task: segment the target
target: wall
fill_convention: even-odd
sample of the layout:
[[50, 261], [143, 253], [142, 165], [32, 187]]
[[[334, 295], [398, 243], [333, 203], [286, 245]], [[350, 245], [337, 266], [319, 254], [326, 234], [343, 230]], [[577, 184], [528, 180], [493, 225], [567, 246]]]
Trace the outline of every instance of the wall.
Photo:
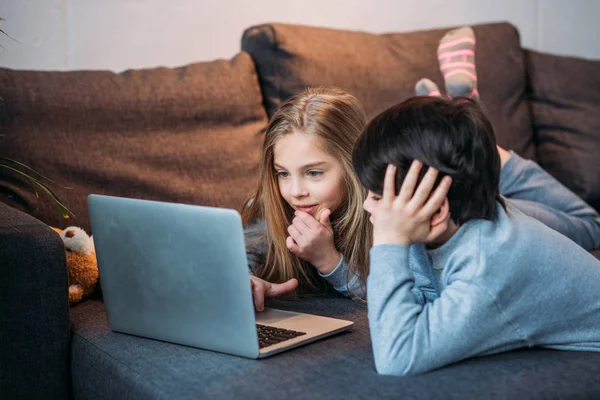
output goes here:
[[519, 28], [523, 46], [541, 51], [596, 59], [600, 59], [600, 46], [597, 39], [600, 35], [600, 0], [456, 0], [452, 2], [440, 0], [305, 0], [301, 1], [277, 0], [1, 0], [0, 16], [5, 18], [0, 27], [15, 40], [0, 36], [0, 66], [22, 69], [67, 70], [78, 69], [106, 69], [119, 71], [130, 68], [150, 67], [159, 65], [172, 66], [218, 58], [229, 58], [239, 50], [242, 31], [249, 26], [265, 22], [283, 22], [376, 32], [396, 32], [495, 21], [509, 21]]

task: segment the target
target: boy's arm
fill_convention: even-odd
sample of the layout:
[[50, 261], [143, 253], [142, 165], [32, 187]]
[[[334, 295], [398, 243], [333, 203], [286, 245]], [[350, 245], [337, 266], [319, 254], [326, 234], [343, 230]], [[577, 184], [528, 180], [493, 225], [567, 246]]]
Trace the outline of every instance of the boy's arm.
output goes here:
[[519, 335], [510, 318], [497, 307], [492, 296], [484, 288], [469, 280], [470, 275], [466, 260], [460, 265], [453, 266], [454, 273], [449, 277], [450, 284], [434, 302], [423, 305], [417, 303], [411, 291], [413, 280], [408, 264], [409, 246], [388, 244], [376, 246], [371, 251], [371, 268], [367, 283], [369, 320], [376, 369], [378, 373], [388, 375], [403, 375], [427, 372], [473, 356], [504, 351], [529, 345], [527, 341]]

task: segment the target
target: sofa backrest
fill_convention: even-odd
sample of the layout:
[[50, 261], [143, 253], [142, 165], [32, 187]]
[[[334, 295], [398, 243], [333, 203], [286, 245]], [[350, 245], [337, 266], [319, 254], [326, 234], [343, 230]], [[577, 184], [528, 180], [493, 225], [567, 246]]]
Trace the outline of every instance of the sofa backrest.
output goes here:
[[260, 146], [267, 121], [254, 64], [248, 54], [240, 53], [232, 59], [193, 64], [178, 68], [160, 68], [126, 71], [120, 74], [102, 71], [43, 72], [0, 69], [1, 96], [5, 99], [0, 105], [0, 157], [9, 157], [26, 164], [56, 182], [49, 185], [75, 215], [76, 219], [64, 220], [52, 200], [40, 192], [41, 197], [37, 201], [26, 180], [0, 169], [0, 200], [24, 210], [51, 225], [63, 228], [68, 225], [78, 225], [89, 231], [86, 195], [94, 193], [195, 204], [239, 208], [255, 188]]
[[[286, 99], [307, 87], [324, 86], [337, 86], [355, 95], [362, 102], [369, 118], [394, 104], [414, 95], [415, 82], [427, 76], [443, 88], [443, 78], [439, 71], [436, 53], [438, 42], [448, 29], [433, 30], [405, 33], [376, 34], [283, 24], [267, 24], [248, 28], [242, 37], [242, 49], [250, 53], [255, 61], [267, 111], [270, 116]], [[525, 92], [525, 67], [518, 32], [514, 26], [506, 23], [479, 25], [474, 27], [477, 41], [476, 58], [481, 97], [496, 131], [499, 144], [513, 150], [526, 157], [535, 159], [531, 122]]]
[[525, 54], [528, 74], [528, 94], [534, 127], [534, 136], [536, 144], [538, 162], [545, 169], [600, 212], [600, 61], [587, 60], [576, 58], [551, 55], [527, 50]]

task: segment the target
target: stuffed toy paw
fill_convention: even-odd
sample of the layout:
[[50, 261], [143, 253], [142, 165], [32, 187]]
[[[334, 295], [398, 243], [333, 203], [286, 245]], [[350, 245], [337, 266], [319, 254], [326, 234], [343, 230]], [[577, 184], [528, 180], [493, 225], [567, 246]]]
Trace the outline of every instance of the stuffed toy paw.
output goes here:
[[92, 293], [98, 281], [99, 276], [97, 262], [93, 240], [84, 230], [78, 227], [71, 226], [62, 230], [52, 227], [60, 236], [65, 246], [69, 285], [69, 301], [71, 306], [81, 301], [83, 297]]

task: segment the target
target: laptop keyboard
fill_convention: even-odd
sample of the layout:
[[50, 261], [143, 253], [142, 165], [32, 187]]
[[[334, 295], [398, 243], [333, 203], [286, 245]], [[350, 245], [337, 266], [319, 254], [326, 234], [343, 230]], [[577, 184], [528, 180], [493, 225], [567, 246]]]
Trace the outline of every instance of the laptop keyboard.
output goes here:
[[304, 332], [294, 331], [275, 327], [256, 324], [258, 337], [259, 341], [259, 348], [263, 348], [269, 346], [297, 337], [307, 334]]

